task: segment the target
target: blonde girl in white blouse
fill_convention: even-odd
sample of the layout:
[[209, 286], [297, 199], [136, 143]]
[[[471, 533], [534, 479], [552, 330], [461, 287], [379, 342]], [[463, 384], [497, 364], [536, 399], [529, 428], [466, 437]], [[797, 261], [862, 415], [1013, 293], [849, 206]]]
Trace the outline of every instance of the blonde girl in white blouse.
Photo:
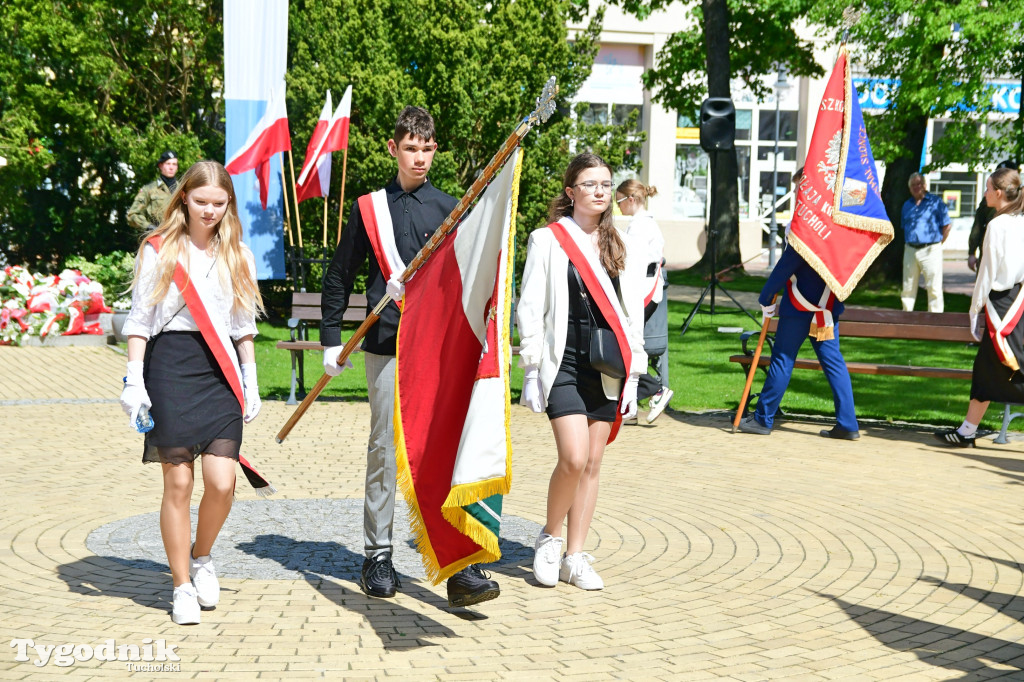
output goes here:
[[[243, 423], [255, 418], [260, 409], [253, 342], [256, 315], [262, 312], [253, 255], [241, 240], [242, 230], [230, 177], [221, 164], [204, 160], [187, 169], [170, 200], [160, 225], [145, 235], [136, 259], [132, 309], [123, 329], [127, 336], [128, 370], [121, 402], [133, 428], [141, 407], [149, 408], [156, 425], [145, 437], [143, 461], [161, 463], [163, 482], [160, 526], [174, 588], [172, 619], [179, 624], [194, 624], [200, 621], [200, 606], [213, 607], [219, 599], [219, 586], [209, 553], [231, 507]], [[189, 507], [194, 481], [194, 460], [201, 455], [204, 485], [194, 545], [192, 541]], [[174, 275], [179, 263], [185, 274], [187, 305]], [[244, 387], [244, 410], [239, 402], [238, 379]]]

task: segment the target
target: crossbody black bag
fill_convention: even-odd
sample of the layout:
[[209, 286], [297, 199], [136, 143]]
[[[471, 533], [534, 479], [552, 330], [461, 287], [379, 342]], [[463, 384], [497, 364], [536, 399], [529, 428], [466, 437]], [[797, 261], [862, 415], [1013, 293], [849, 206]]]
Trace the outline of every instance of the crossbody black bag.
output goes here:
[[624, 379], [627, 374], [623, 358], [613, 330], [598, 327], [595, 317], [591, 309], [590, 297], [577, 269], [573, 266], [573, 271], [578, 283], [590, 323], [590, 338], [587, 352], [589, 364], [596, 370], [610, 377], [617, 379]]

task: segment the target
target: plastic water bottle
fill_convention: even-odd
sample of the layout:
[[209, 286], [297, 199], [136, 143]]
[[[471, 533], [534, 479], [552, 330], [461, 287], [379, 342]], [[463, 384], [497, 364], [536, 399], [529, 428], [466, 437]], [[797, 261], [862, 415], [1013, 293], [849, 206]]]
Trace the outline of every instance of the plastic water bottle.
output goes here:
[[[146, 433], [150, 431], [154, 428], [155, 423], [146, 406], [142, 406], [139, 411], [136, 420], [135, 429], [140, 433]], [[127, 384], [127, 377], [123, 377], [123, 383]]]
[[146, 433], [153, 429], [155, 424], [153, 419], [149, 412], [148, 408], [142, 405], [136, 420], [136, 430], [140, 433]]

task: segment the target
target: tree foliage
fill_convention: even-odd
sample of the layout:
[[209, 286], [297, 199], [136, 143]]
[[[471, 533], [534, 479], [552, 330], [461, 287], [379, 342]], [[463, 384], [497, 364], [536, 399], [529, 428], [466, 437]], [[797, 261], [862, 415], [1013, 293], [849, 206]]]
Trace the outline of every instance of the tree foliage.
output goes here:
[[0, 52], [0, 153], [9, 163], [0, 169], [0, 249], [10, 262], [42, 267], [57, 265], [68, 255], [101, 253], [137, 247], [138, 236], [123, 218], [138, 187], [156, 177], [155, 160], [163, 148], [175, 149], [185, 165], [223, 147], [222, 106], [217, 96], [222, 69], [221, 3], [196, 0], [141, 0], [130, 4], [108, 0], [8, 0], [0, 6], [0, 31], [7, 39], [6, 49]]
[[[1024, 149], [1013, 129], [1019, 130], [1020, 117], [987, 120], [994, 107], [988, 82], [997, 77], [1022, 77], [1022, 45], [1024, 37], [1019, 17], [1024, 16], [1024, 0], [984, 3], [951, 0], [923, 3], [912, 0], [862, 0], [850, 6], [858, 13], [848, 37], [854, 68], [875, 77], [894, 80], [886, 112], [865, 117], [875, 157], [887, 165], [881, 195], [896, 229], [895, 246], [885, 250], [875, 269], [894, 281], [901, 275], [902, 243], [901, 208], [910, 195], [907, 183], [910, 174], [919, 170], [929, 118], [949, 119], [942, 137], [931, 144], [932, 160], [923, 170], [940, 169], [952, 163], [964, 163], [971, 169], [990, 167], [1007, 155], [1020, 159]], [[821, 0], [809, 15], [835, 43], [841, 38], [842, 15], [848, 4], [845, 0]], [[978, 125], [987, 121], [987, 135]]]
[[[8, 0], [0, 6], [0, 26], [10, 45], [0, 56], [0, 153], [9, 163], [0, 169], [0, 248], [10, 261], [38, 267], [57, 266], [70, 254], [88, 255], [135, 247], [139, 236], [124, 219], [137, 188], [156, 177], [155, 160], [165, 147], [179, 152], [182, 168], [201, 158], [223, 159], [223, 33], [221, 0], [138, 0], [129, 4], [105, 0]], [[357, 195], [382, 187], [395, 175], [395, 163], [385, 150], [398, 113], [405, 104], [424, 105], [436, 116], [440, 146], [430, 178], [447, 192], [459, 197], [534, 103], [548, 77], [555, 74], [561, 87], [559, 113], [527, 136], [520, 199], [520, 234], [545, 223], [547, 201], [560, 191], [561, 175], [573, 153], [593, 148], [617, 168], [627, 167], [637, 140], [621, 127], [586, 125], [572, 115], [566, 103], [590, 74], [602, 14], [570, 41], [566, 21], [583, 16], [576, 0], [402, 0], [290, 0], [287, 99], [294, 149], [303, 151], [329, 87], [336, 102], [346, 85], [353, 84], [353, 105], [346, 189], [346, 212]], [[301, 204], [304, 242], [319, 250], [323, 204], [314, 199]], [[335, 153], [329, 233], [336, 229], [342, 155]]]
[[[536, 0], [531, 2], [464, 0], [408, 0], [385, 2], [374, 0], [312, 0], [291, 3], [289, 40], [288, 107], [296, 149], [302, 149], [316, 121], [327, 87], [337, 94], [352, 83], [353, 103], [345, 200], [345, 216], [356, 197], [386, 185], [395, 175], [395, 165], [386, 148], [398, 113], [406, 104], [425, 106], [435, 118], [439, 147], [430, 174], [432, 182], [454, 196], [461, 196], [523, 117], [532, 110], [546, 80], [554, 74], [559, 85], [559, 112], [524, 138], [524, 159], [517, 226], [520, 246], [529, 231], [546, 223], [546, 205], [561, 189], [561, 176], [572, 154], [592, 148], [618, 169], [627, 167], [634, 143], [623, 128], [585, 124], [564, 105], [590, 74], [603, 12], [598, 14], [587, 30], [570, 42], [566, 27], [568, 19], [579, 16], [570, 0]], [[315, 200], [301, 204], [304, 240], [316, 252], [321, 242], [322, 202]], [[336, 217], [340, 186], [339, 159], [336, 153], [329, 212]], [[517, 257], [521, 265], [526, 250], [520, 247]], [[337, 218], [332, 218], [328, 232], [333, 234]]]

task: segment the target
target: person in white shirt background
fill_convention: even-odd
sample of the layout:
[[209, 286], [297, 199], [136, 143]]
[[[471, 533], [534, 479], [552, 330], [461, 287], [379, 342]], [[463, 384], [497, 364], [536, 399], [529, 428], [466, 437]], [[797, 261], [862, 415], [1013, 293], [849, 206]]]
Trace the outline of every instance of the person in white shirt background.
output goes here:
[[1016, 404], [1024, 403], [1024, 374], [1020, 371], [1024, 359], [1024, 316], [1014, 319], [1024, 304], [1024, 191], [1018, 171], [1008, 168], [997, 169], [987, 180], [984, 199], [996, 216], [989, 222], [982, 246], [982, 254], [970, 308], [971, 332], [980, 343], [973, 367], [969, 406], [964, 421], [959, 427], [935, 433], [935, 437], [943, 444], [962, 447], [975, 446], [978, 427], [991, 401]]
[[[123, 327], [127, 340], [128, 367], [121, 402], [133, 429], [142, 408], [150, 409], [154, 425], [145, 435], [143, 462], [160, 462], [164, 484], [159, 523], [173, 583], [172, 620], [179, 625], [200, 623], [200, 606], [213, 607], [219, 600], [219, 586], [209, 553], [232, 505], [243, 424], [254, 420], [260, 409], [253, 339], [257, 331], [255, 317], [263, 311], [253, 254], [241, 240], [242, 229], [231, 179], [221, 164], [205, 160], [194, 165], [186, 172], [169, 200], [161, 224], [145, 235], [136, 259], [131, 312]], [[194, 545], [191, 534], [190, 503], [194, 481], [194, 460], [200, 456], [204, 483]], [[187, 278], [188, 304], [174, 278], [179, 263]], [[232, 380], [243, 387], [244, 401], [232, 386]]]
[[663, 256], [665, 241], [662, 233], [652, 214], [647, 208], [647, 200], [658, 193], [654, 186], [647, 186], [635, 179], [628, 179], [619, 184], [616, 190], [615, 199], [621, 213], [632, 218], [625, 231], [637, 245], [647, 250], [646, 277], [644, 291], [645, 305], [644, 314], [645, 320], [644, 339], [650, 365], [656, 371], [656, 378], [648, 372], [639, 376], [638, 400], [650, 399], [646, 421], [650, 424], [665, 410], [674, 394], [669, 385], [669, 368], [667, 348], [668, 328], [667, 316], [668, 308], [664, 290], [667, 286]]

